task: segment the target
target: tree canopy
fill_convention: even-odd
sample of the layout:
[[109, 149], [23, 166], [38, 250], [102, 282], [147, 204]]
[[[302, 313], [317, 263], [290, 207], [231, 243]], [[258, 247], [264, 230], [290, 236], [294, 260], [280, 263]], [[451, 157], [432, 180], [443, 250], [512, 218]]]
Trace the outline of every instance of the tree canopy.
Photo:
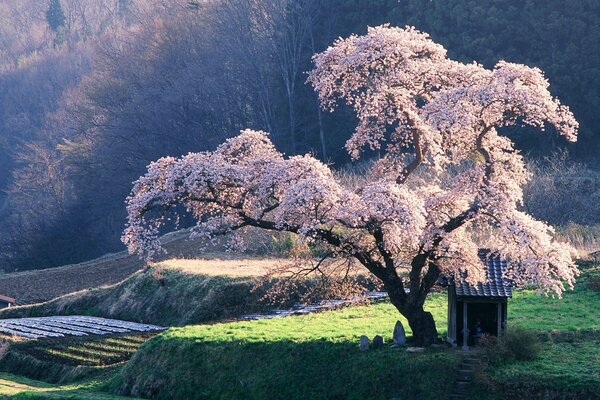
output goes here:
[[277, 151], [265, 132], [248, 130], [220, 145], [214, 152], [191, 153], [180, 158], [165, 157], [149, 165], [147, 173], [136, 182], [127, 203], [128, 224], [122, 238], [131, 251], [150, 259], [160, 250], [159, 235], [165, 213], [182, 205], [197, 221], [193, 234], [208, 238], [243, 231], [246, 227], [292, 232], [307, 240], [324, 243], [329, 250], [315, 268], [323, 274], [355, 260], [381, 282], [399, 312], [407, 317], [418, 344], [429, 345], [436, 340], [437, 332], [431, 315], [423, 310], [425, 298], [440, 276], [464, 273], [472, 283], [484, 278], [484, 267], [477, 253], [482, 244], [509, 260], [507, 274], [517, 284], [536, 283], [545, 291], [561, 295], [565, 284], [572, 289], [577, 273], [569, 245], [553, 241], [553, 228], [522, 211], [523, 186], [529, 178], [522, 156], [497, 128], [527, 125], [542, 130], [549, 124], [570, 141], [576, 141], [578, 124], [569, 109], [550, 95], [548, 82], [540, 69], [501, 61], [490, 70], [476, 63], [467, 64], [448, 58], [445, 48], [431, 40], [428, 35], [410, 27], [402, 29], [384, 25], [369, 29], [366, 35], [338, 39], [331, 47], [313, 57], [315, 67], [308, 76], [324, 107], [331, 110], [342, 100], [356, 112], [358, 124], [345, 147], [355, 160], [365, 148], [382, 151], [382, 156], [369, 167], [366, 180], [359, 185], [347, 185], [335, 176], [329, 166], [310, 155], [286, 157]]

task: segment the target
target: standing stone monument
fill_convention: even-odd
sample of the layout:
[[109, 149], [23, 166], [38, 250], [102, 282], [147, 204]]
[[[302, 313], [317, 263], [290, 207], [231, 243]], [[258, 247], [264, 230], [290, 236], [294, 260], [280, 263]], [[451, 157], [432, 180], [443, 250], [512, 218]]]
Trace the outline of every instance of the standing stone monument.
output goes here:
[[401, 321], [398, 320], [395, 325], [393, 333], [393, 346], [405, 346], [406, 344], [406, 337], [405, 330], [401, 322]]

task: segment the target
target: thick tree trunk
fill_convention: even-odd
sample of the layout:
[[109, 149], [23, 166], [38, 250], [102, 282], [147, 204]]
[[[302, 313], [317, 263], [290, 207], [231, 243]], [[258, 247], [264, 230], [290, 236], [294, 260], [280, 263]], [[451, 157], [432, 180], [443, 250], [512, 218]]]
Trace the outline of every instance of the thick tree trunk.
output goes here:
[[413, 333], [413, 337], [414, 345], [422, 347], [426, 347], [436, 343], [438, 339], [438, 335], [433, 317], [430, 312], [424, 311], [422, 307], [419, 308], [407, 310], [402, 314], [406, 317]]
[[[430, 289], [430, 285], [423, 287], [416, 285], [411, 289], [410, 293], [406, 293], [400, 277], [396, 276], [387, 278], [384, 284], [384, 287], [388, 294], [391, 302], [402, 315], [406, 317], [413, 333], [413, 345], [421, 347], [426, 347], [438, 341], [438, 334], [432, 314], [422, 309], [427, 295]], [[435, 277], [438, 273], [434, 272]]]

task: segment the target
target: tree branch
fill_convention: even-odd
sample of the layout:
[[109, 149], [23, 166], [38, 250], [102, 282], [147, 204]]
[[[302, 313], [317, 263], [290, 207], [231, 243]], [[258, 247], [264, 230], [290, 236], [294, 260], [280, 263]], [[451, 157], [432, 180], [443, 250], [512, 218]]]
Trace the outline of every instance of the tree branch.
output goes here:
[[405, 290], [404, 285], [396, 270], [393, 257], [385, 247], [385, 245], [383, 233], [380, 227], [378, 227], [374, 229], [373, 228], [372, 232], [379, 252], [384, 259], [386, 275], [384, 282], [394, 282], [394, 286], [398, 288], [398, 296], [403, 302], [406, 298], [406, 294]]
[[[420, 143], [421, 139], [419, 131], [413, 127], [413, 141], [415, 149], [415, 159], [412, 160], [410, 164], [405, 167], [400, 175], [396, 179], [396, 184], [402, 184], [406, 181], [410, 174], [414, 172], [422, 162], [424, 157], [423, 150]], [[412, 124], [411, 118], [407, 116], [407, 121]]]
[[[357, 246], [349, 242], [344, 242], [342, 238], [338, 235], [329, 230], [318, 228], [305, 233], [308, 236], [315, 236], [355, 258], [368, 270], [381, 280], [384, 281], [386, 278], [386, 269], [377, 261], [370, 256], [366, 251], [362, 250]], [[239, 215], [246, 225], [274, 231], [285, 231], [295, 233], [299, 233], [300, 227], [289, 225], [279, 225], [272, 221], [255, 219], [245, 215]]]

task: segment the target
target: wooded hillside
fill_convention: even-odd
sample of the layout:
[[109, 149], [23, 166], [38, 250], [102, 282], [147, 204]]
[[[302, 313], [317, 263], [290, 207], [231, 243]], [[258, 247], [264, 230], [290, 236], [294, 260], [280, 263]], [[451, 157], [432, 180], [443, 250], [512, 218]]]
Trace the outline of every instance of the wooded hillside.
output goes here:
[[[567, 147], [573, 160], [587, 165], [582, 182], [568, 178], [568, 193], [581, 190], [581, 210], [600, 193], [596, 159], [600, 146], [600, 54], [596, 51], [600, 38], [600, 3], [593, 0], [573, 0], [566, 9], [563, 1], [460, 0], [449, 2], [422, 0], [224, 0], [202, 1], [166, 0], [148, 2], [141, 0], [5, 0], [0, 5], [0, 241], [0, 269], [9, 270], [48, 267], [80, 261], [123, 248], [119, 240], [125, 219], [124, 199], [149, 162], [165, 155], [177, 156], [192, 151], [211, 150], [244, 127], [269, 131], [276, 146], [287, 154], [311, 152], [341, 168], [349, 162], [343, 146], [355, 123], [349, 111], [343, 109], [333, 114], [320, 110], [313, 90], [305, 83], [313, 54], [323, 50], [337, 37], [364, 33], [369, 24], [412, 25], [431, 34], [432, 38], [448, 49], [451, 57], [464, 61], [476, 61], [490, 68], [499, 59], [540, 67], [552, 83], [551, 91], [569, 105], [581, 125], [579, 141], [569, 146], [555, 135], [535, 136], [521, 133], [515, 140], [523, 151], [538, 159]], [[544, 209], [537, 214], [555, 223], [600, 223], [598, 213], [557, 213]], [[531, 207], [545, 192], [531, 192]], [[562, 177], [547, 186], [559, 191]]]

